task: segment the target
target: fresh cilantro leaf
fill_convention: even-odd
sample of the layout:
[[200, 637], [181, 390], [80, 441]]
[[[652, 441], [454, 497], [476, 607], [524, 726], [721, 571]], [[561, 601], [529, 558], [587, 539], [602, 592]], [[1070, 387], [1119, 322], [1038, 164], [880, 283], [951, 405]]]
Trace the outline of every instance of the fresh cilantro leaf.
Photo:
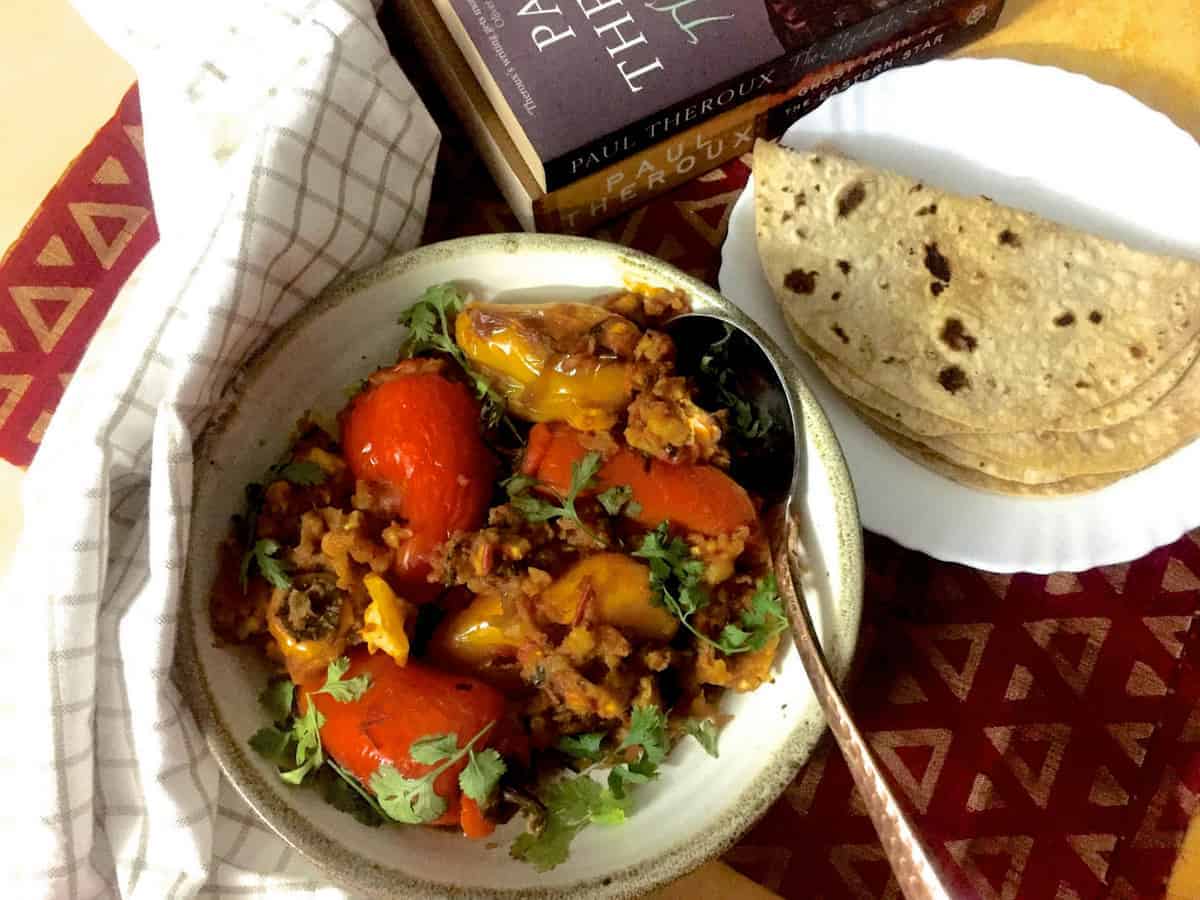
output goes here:
[[310, 758], [295, 769], [280, 772], [280, 778], [287, 783], [298, 786], [302, 783], [309, 773], [318, 769], [324, 761], [323, 757], [318, 750], [318, 755]]
[[527, 521], [537, 523], [549, 521], [564, 514], [561, 508], [539, 498], [528, 495], [519, 495], [511, 499], [511, 504], [524, 516]]
[[416, 762], [427, 765], [434, 765], [454, 755], [458, 750], [457, 737], [454, 733], [421, 737], [411, 743], [408, 755]]
[[640, 546], [633, 555], [648, 561], [651, 570], [650, 579], [653, 596], [675, 616], [694, 636], [717, 647], [717, 643], [700, 631], [691, 622], [691, 617], [711, 601], [702, 581], [704, 566], [700, 560], [694, 558], [688, 545], [677, 537], [669, 537], [668, 523], [663, 522], [654, 530], [645, 535]]
[[539, 834], [526, 833], [519, 836], [510, 848], [510, 856], [530, 864], [542, 872], [553, 868], [567, 859], [571, 842], [582, 829], [592, 823], [612, 825], [624, 822], [628, 806], [609, 789], [585, 775], [562, 780], [547, 786], [541, 793], [547, 814], [545, 823]]
[[712, 345], [709, 353], [701, 357], [699, 367], [702, 374], [707, 377], [707, 384], [719, 404], [731, 412], [730, 424], [738, 435], [745, 440], [759, 440], [777, 427], [774, 417], [769, 411], [757, 409], [739, 394], [735, 376], [729, 359], [728, 344], [734, 332], [732, 327], [726, 323], [724, 336]]
[[360, 699], [370, 685], [371, 681], [370, 675], [366, 673], [346, 680], [344, 676], [350, 665], [348, 657], [342, 656], [330, 663], [327, 670], [327, 677], [324, 685], [319, 691], [313, 692], [327, 694], [340, 703], [352, 702]]
[[609, 789], [617, 799], [623, 799], [627, 796], [629, 786], [646, 783], [658, 777], [658, 767], [648, 760], [643, 752], [637, 761], [613, 767], [610, 771], [608, 779]]
[[461, 367], [473, 384], [476, 394], [482, 401], [481, 416], [488, 427], [495, 427], [505, 417], [505, 398], [492, 386], [491, 381], [474, 367], [454, 339], [454, 319], [463, 309], [466, 297], [452, 284], [441, 284], [429, 287], [416, 302], [401, 316], [400, 323], [408, 327], [410, 334], [404, 349], [406, 355], [412, 356], [429, 351], [442, 352], [452, 357]]
[[299, 460], [290, 462], [278, 469], [278, 477], [299, 486], [313, 486], [323, 483], [327, 477], [327, 473], [317, 463], [310, 460]]
[[669, 748], [666, 730], [666, 718], [656, 705], [636, 706], [632, 711], [630, 728], [625, 738], [617, 750], [640, 746], [646, 759], [656, 766], [665, 759]]
[[[392, 819], [407, 824], [424, 824], [435, 820], [445, 812], [448, 803], [435, 791], [435, 782], [440, 775], [464, 757], [473, 753], [474, 744], [495, 725], [494, 720], [486, 725], [459, 750], [457, 746], [457, 736], [453, 734], [433, 735], [420, 738], [411, 744], [409, 754], [416, 762], [428, 765], [439, 764], [420, 777], [412, 778], [403, 775], [391, 765], [381, 766], [371, 777], [370, 786], [385, 813]], [[485, 751], [478, 757], [494, 754], [485, 761], [476, 763], [481, 779], [471, 787], [486, 787], [498, 762], [502, 768], [504, 764], [495, 751]], [[494, 775], [497, 781], [503, 772], [503, 768]]]
[[668, 538], [668, 524], [664, 522], [643, 537], [642, 545], [632, 555], [648, 560], [651, 571], [650, 578], [653, 597], [664, 606], [696, 637], [726, 655], [730, 655], [763, 649], [772, 638], [786, 630], [788, 626], [777, 591], [773, 574], [759, 580], [748, 608], [743, 613], [739, 621], [726, 624], [716, 641], [692, 625], [691, 618], [696, 612], [708, 605], [711, 599], [703, 583], [704, 564], [692, 556], [687, 544], [679, 538]]
[[571, 480], [567, 502], [573, 502], [580, 492], [584, 490], [591, 482], [599, 471], [603, 464], [603, 457], [599, 452], [590, 451], [581, 459], [573, 463]]
[[722, 630], [718, 642], [721, 649], [727, 654], [741, 652], [749, 648], [749, 643], [752, 635], [737, 625], [727, 624]]
[[505, 485], [511, 503], [529, 522], [544, 522], [559, 518], [565, 518], [572, 521], [597, 544], [603, 547], [606, 543], [587, 528], [578, 514], [575, 503], [580, 493], [588, 488], [604, 463], [602, 455], [593, 450], [572, 465], [571, 481], [566, 497], [558, 505], [527, 493], [540, 482], [525, 475], [518, 475], [506, 480]]
[[566, 861], [569, 855], [569, 846], [582, 827], [569, 826], [555, 816], [549, 816], [546, 823], [538, 833], [524, 832], [515, 839], [510, 847], [510, 857], [526, 862], [542, 873], [547, 871]]
[[[628, 485], [617, 485], [597, 494], [597, 499], [608, 514], [614, 516], [619, 515], [623, 508], [637, 505], [632, 502], [632, 488]], [[640, 508], [634, 511], [635, 515]]]
[[630, 500], [625, 507], [625, 514], [629, 517], [638, 517], [642, 512], [643, 508], [641, 504], [634, 500]]
[[601, 732], [562, 736], [556, 744], [557, 749], [573, 757], [593, 761], [598, 760], [602, 755], [601, 745], [605, 735]]
[[386, 818], [376, 800], [358, 784], [357, 780], [330, 759], [317, 775], [319, 787], [324, 800], [339, 810], [350, 814], [363, 825], [374, 828], [384, 824]]
[[718, 733], [715, 723], [710, 719], [689, 718], [683, 723], [685, 732], [695, 738], [709, 755], [715, 758], [719, 758], [718, 745]]
[[297, 766], [301, 766], [307, 761], [314, 758], [320, 759], [323, 755], [320, 734], [320, 728], [325, 724], [325, 718], [310, 699], [304, 714], [295, 720], [292, 733], [297, 741], [295, 759]]
[[275, 540], [263, 539], [256, 542], [242, 562], [243, 584], [248, 579], [251, 560], [265, 579], [274, 587], [286, 590], [291, 588], [291, 580], [287, 573], [284, 562], [276, 558], [275, 554], [280, 550], [279, 545]]
[[393, 820], [406, 824], [424, 824], [439, 818], [447, 809], [446, 800], [436, 793], [432, 779], [426, 776], [413, 779], [404, 776], [390, 764], [383, 764], [371, 777], [370, 786], [386, 815]]
[[249, 746], [262, 756], [278, 765], [288, 765], [288, 753], [292, 737], [290, 731], [284, 731], [272, 726], [268, 726], [259, 729], [249, 740]]
[[493, 793], [506, 769], [506, 765], [498, 752], [494, 749], [487, 749], [477, 754], [473, 749], [468, 754], [468, 763], [459, 776], [459, 784], [464, 794], [478, 803], [483, 803]]
[[745, 650], [760, 650], [767, 645], [770, 640], [788, 629], [788, 622], [778, 593], [774, 574], [772, 573], [759, 580], [748, 609], [743, 612], [741, 619], [741, 627], [747, 634]]
[[292, 714], [294, 695], [294, 685], [288, 678], [277, 678], [271, 680], [260, 694], [259, 699], [260, 704], [273, 723], [280, 724], [286, 721]]

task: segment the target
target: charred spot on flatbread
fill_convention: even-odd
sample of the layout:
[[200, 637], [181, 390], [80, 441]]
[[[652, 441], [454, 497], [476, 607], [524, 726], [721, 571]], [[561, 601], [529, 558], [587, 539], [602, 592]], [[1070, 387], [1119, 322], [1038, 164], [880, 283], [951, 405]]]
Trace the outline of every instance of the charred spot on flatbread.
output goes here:
[[861, 181], [857, 181], [852, 184], [842, 193], [837, 202], [838, 210], [838, 218], [845, 218], [855, 211], [863, 202], [866, 196], [866, 190], [864, 185]]
[[956, 317], [949, 317], [945, 320], [939, 335], [940, 339], [951, 349], [958, 352], [974, 352], [977, 346], [977, 339], [967, 331], [962, 320]]
[[848, 276], [852, 269], [852, 265], [849, 261], [842, 259], [838, 259], [836, 265], [843, 274]]
[[938, 375], [939, 384], [949, 393], [955, 394], [960, 390], [969, 386], [969, 381], [964, 371], [956, 365], [951, 365], [941, 369]]
[[1088, 318], [1091, 323], [1096, 324], [1100, 324], [1103, 320], [1103, 315], [1097, 310], [1092, 310], [1089, 314]]
[[936, 278], [948, 284], [951, 280], [951, 268], [949, 260], [939, 251], [937, 242], [925, 244], [925, 253], [924, 262], [926, 269]]
[[938, 206], [935, 202], [921, 207], [916, 211], [915, 215], [919, 217], [932, 215], [936, 215], [938, 210]]
[[946, 287], [942, 282], [935, 281], [930, 283], [930, 292], [936, 297], [940, 295]]
[[1074, 313], [1067, 311], [1056, 317], [1053, 321], [1054, 325], [1058, 327], [1067, 327], [1073, 325], [1076, 320]]
[[997, 240], [1000, 245], [1016, 248], [1019, 248], [1023, 245], [1019, 235], [1010, 229], [1006, 228], [999, 233]]
[[850, 344], [850, 338], [841, 326], [836, 323], [834, 323], [831, 327], [832, 332], [840, 339], [843, 344]]
[[784, 280], [784, 284], [787, 289], [797, 294], [811, 295], [814, 291], [816, 286], [817, 274], [816, 270], [806, 271], [802, 269], [794, 269], [787, 274]]

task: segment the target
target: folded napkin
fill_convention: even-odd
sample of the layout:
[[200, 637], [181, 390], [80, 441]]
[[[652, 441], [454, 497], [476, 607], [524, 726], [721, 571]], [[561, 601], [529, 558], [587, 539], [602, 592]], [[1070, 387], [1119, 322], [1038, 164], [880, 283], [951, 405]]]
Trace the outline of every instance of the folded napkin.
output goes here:
[[336, 278], [415, 245], [420, 238], [439, 138], [435, 127], [391, 56], [368, 0], [209, 0], [205, 2], [77, 0], [86, 18], [138, 71], [144, 114], [145, 143], [160, 240], [118, 302], [120, 321], [103, 330], [66, 392], [24, 483], [26, 525], [5, 594], [6, 621], [0, 631], [0, 700], [6, 740], [0, 754], [0, 871], [6, 896], [168, 898], [203, 895], [341, 896], [261, 823], [222, 778], [170, 676], [192, 493], [192, 445], [231, 373], [286, 320]]

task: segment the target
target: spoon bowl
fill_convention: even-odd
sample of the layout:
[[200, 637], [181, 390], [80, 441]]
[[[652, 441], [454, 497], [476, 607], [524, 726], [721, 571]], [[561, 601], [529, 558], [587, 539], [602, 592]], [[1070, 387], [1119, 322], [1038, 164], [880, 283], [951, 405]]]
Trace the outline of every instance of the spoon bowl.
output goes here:
[[825, 658], [809, 611], [796, 586], [802, 582], [800, 500], [803, 496], [803, 422], [785, 387], [784, 375], [760, 340], [719, 314], [692, 313], [672, 319], [665, 327], [678, 348], [677, 371], [692, 376], [700, 385], [701, 397], [732, 408], [732, 468], [734, 476], [766, 500], [765, 516], [775, 577], [799, 656], [834, 737], [840, 747], [904, 895], [909, 900], [940, 900], [948, 897], [926, 849], [886, 781], [870, 749], [854, 723]]

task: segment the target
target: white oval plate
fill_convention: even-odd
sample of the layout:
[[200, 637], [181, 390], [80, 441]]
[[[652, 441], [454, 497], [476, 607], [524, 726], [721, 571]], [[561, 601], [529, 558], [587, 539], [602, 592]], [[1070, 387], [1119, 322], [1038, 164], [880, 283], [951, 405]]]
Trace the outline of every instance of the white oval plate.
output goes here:
[[[1061, 70], [1005, 60], [960, 60], [934, 62], [888, 73], [838, 95], [786, 131], [781, 143], [797, 149], [823, 147], [964, 194], [976, 193], [1146, 250], [1200, 258], [1200, 145], [1170, 121], [1119, 90]], [[1200, 442], [1194, 442], [1158, 464], [1095, 493], [1048, 499], [1003, 496], [959, 485], [907, 459], [863, 424], [791, 339], [760, 267], [755, 238], [753, 177], [732, 210], [719, 278], [721, 290], [793, 354], [832, 422], [849, 464], [865, 527], [934, 557], [996, 572], [1076, 571], [1139, 557], [1200, 524]]]

